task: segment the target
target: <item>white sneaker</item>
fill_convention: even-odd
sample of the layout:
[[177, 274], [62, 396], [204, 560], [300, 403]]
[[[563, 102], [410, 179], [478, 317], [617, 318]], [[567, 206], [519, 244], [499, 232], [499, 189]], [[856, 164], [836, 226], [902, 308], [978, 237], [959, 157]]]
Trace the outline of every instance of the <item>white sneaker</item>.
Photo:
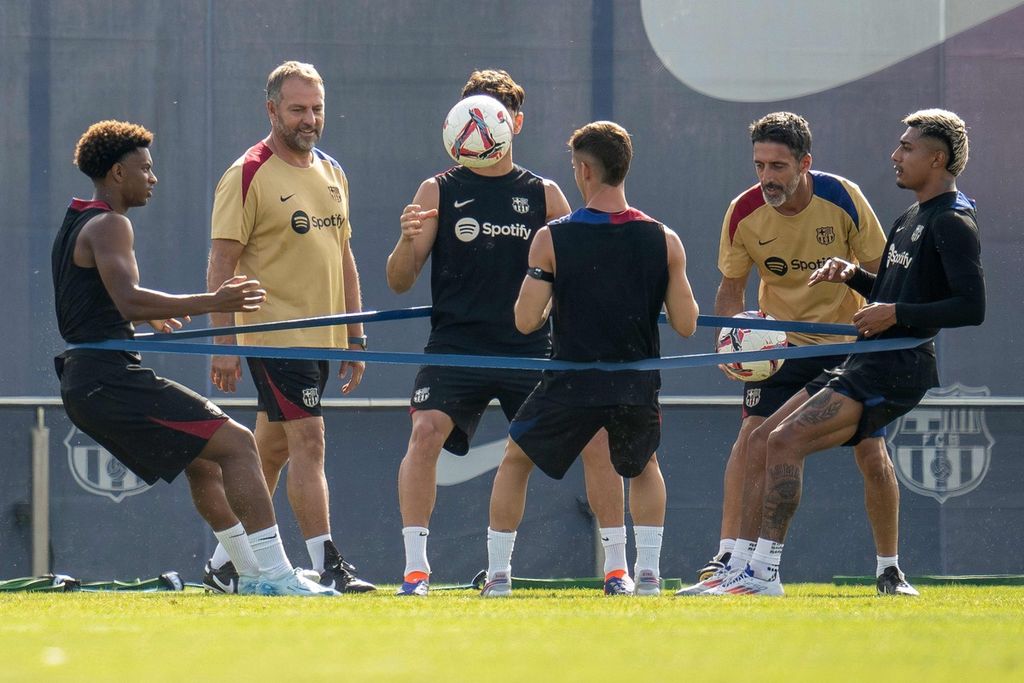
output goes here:
[[705, 592], [706, 595], [747, 595], [770, 596], [784, 596], [784, 590], [776, 572], [771, 580], [758, 579], [748, 564], [744, 569], [730, 576], [719, 585]]
[[290, 573], [278, 579], [271, 579], [262, 574], [256, 577], [240, 577], [238, 590], [239, 594], [274, 596], [282, 595], [287, 596], [312, 597], [335, 596], [341, 595], [338, 591], [321, 585], [305, 577], [302, 569], [295, 569]]
[[687, 587], [681, 589], [675, 593], [675, 596], [690, 596], [703, 595], [712, 589], [717, 587], [725, 581], [729, 577], [735, 573], [727, 565], [719, 568], [715, 569], [713, 573], [702, 581]]
[[505, 597], [509, 597], [512, 591], [511, 579], [508, 572], [495, 572], [493, 576], [488, 579], [481, 592], [481, 597], [490, 598]]
[[661, 581], [659, 576], [651, 569], [643, 569], [641, 570], [635, 570], [635, 588], [634, 595], [639, 596], [656, 596], [661, 594]]

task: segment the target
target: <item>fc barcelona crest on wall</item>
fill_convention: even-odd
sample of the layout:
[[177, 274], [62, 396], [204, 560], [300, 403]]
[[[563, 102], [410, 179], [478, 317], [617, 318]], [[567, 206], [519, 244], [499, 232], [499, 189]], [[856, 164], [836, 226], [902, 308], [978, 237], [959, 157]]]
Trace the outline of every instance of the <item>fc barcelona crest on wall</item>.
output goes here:
[[118, 503], [126, 497], [142, 493], [151, 488], [146, 482], [129, 470], [110, 453], [91, 438], [73, 426], [64, 441], [67, 450], [69, 467], [76, 483], [91, 494], [108, 497]]
[[[969, 493], [981, 483], [988, 471], [994, 441], [985, 422], [985, 412], [983, 407], [949, 405], [951, 406], [920, 406], [898, 421], [888, 440], [897, 476], [903, 485], [921, 495], [930, 496], [942, 503], [951, 497]], [[988, 387], [972, 388], [956, 384], [950, 387], [932, 390], [927, 396], [936, 398], [973, 397], [989, 396]]]

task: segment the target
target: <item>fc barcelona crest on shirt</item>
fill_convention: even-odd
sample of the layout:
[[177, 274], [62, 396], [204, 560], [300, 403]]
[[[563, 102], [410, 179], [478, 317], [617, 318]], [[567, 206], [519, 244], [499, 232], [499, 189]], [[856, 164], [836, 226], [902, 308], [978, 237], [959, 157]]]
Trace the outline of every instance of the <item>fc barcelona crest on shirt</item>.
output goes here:
[[342, 199], [340, 188], [336, 186], [328, 186], [329, 193], [334, 201], [341, 203]]
[[[994, 440], [986, 425], [984, 407], [959, 405], [919, 407], [900, 419], [888, 440], [897, 476], [902, 484], [916, 493], [934, 498], [943, 504], [950, 497], [968, 494], [981, 483], [988, 471]], [[937, 398], [989, 396], [987, 387], [973, 388], [956, 384], [951, 387], [929, 391], [928, 396]]]
[[524, 214], [528, 213], [529, 207], [528, 199], [524, 197], [512, 197], [512, 207], [517, 213]]
[[835, 232], [833, 226], [821, 226], [816, 229], [816, 238], [818, 243], [825, 246], [832, 244], [835, 240]]
[[302, 397], [304, 405], [310, 408], [313, 408], [317, 406], [319, 402], [318, 387], [309, 387], [302, 390]]
[[108, 451], [87, 435], [73, 426], [64, 441], [67, 451], [69, 468], [76, 483], [88, 492], [95, 495], [108, 497], [115, 502], [119, 502], [126, 497], [143, 493], [151, 487], [145, 481], [129, 470]]

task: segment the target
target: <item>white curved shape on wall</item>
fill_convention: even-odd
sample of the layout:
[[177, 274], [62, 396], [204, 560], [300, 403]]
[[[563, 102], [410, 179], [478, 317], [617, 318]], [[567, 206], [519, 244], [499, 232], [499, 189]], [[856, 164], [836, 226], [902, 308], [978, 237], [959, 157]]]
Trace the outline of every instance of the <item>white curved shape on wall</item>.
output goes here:
[[736, 102], [770, 102], [818, 93], [869, 75], [942, 43], [947, 39], [1024, 3], [1020, 0], [682, 0], [641, 0], [642, 21], [652, 48], [668, 70], [686, 86], [711, 97]]

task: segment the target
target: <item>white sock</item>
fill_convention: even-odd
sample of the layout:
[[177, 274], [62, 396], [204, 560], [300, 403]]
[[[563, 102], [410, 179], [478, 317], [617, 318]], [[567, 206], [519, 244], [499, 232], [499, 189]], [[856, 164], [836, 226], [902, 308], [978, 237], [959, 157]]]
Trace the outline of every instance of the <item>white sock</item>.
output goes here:
[[891, 566], [898, 568], [898, 554], [890, 557], [887, 557], [876, 555], [876, 578], [882, 575], [885, 569]]
[[634, 535], [637, 554], [635, 569], [637, 574], [642, 570], [653, 570], [656, 576], [660, 576], [660, 557], [664, 526], [638, 526], [634, 525]]
[[264, 575], [271, 579], [282, 578], [293, 571], [293, 567], [285, 553], [277, 525], [268, 528], [249, 535], [248, 540], [257, 561], [260, 574]]
[[735, 545], [736, 541], [735, 539], [728, 538], [719, 539], [720, 541], [718, 553], [716, 557], [720, 558], [726, 553], [732, 553]]
[[508, 532], [495, 531], [488, 526], [487, 537], [488, 563], [488, 577], [492, 577], [498, 572], [508, 572], [511, 577], [511, 558], [517, 533], [516, 531]]
[[749, 562], [750, 567], [756, 577], [765, 580], [776, 580], [784, 544], [759, 536], [755, 549]]
[[[231, 557], [218, 537], [218, 542], [214, 552], [210, 559], [211, 566], [215, 569], [222, 567], [226, 562], [231, 561]], [[233, 531], [235, 527], [224, 531]], [[217, 536], [218, 531], [213, 534]]]
[[[219, 568], [229, 561], [233, 564], [237, 573], [241, 576], [255, 577], [259, 572], [257, 560], [249, 543], [247, 534], [241, 523], [237, 523], [236, 525], [227, 529], [213, 533], [219, 542], [210, 563], [215, 568]], [[223, 558], [218, 558], [218, 550]]]
[[603, 527], [599, 529], [602, 544], [604, 551], [604, 572], [605, 576], [614, 571], [623, 571], [628, 573], [626, 555], [626, 529], [624, 525], [619, 527]]
[[323, 535], [307, 539], [305, 541], [307, 549], [311, 562], [311, 568], [322, 574], [324, 570], [324, 543], [328, 541], [332, 541], [332, 535], [329, 533]]
[[727, 566], [733, 570], [742, 570], [750, 560], [757, 542], [738, 538], [735, 542], [730, 560]]
[[430, 575], [430, 569], [426, 551], [429, 530], [425, 527], [409, 526], [402, 529], [404, 541], [406, 562], [404, 576], [414, 572], [420, 572]]

